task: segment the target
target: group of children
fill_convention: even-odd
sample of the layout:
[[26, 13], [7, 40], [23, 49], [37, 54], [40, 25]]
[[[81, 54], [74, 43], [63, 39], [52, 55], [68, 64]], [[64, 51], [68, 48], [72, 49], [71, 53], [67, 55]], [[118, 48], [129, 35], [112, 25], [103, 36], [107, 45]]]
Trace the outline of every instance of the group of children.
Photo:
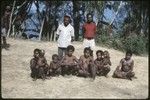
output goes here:
[[[104, 76], [107, 77], [107, 75], [110, 71], [111, 62], [110, 59], [109, 52], [100, 50], [96, 51], [96, 55], [97, 57], [94, 61], [93, 53], [92, 55], [92, 50], [88, 47], [84, 48], [84, 54], [79, 57], [81, 58], [77, 59], [76, 55], [75, 57], [73, 54], [75, 50], [74, 46], [70, 45], [69, 45], [66, 50], [66, 53], [64, 57], [62, 58], [60, 58], [57, 54], [53, 54], [52, 57], [52, 61], [48, 64], [46, 59], [44, 56], [45, 52], [44, 50], [36, 49], [34, 51], [34, 58], [31, 59], [30, 63], [31, 73], [31, 77], [32, 77], [34, 81], [38, 78], [42, 78], [44, 81], [46, 78], [50, 78], [53, 76], [57, 76], [61, 75], [63, 76], [67, 74], [68, 75], [72, 74], [73, 75], [84, 77], [90, 77], [93, 79], [95, 79], [96, 75], [100, 76]], [[117, 67], [117, 69], [114, 73], [113, 77], [124, 78], [131, 79], [134, 75], [133, 71], [132, 73], [133, 68], [134, 67], [129, 64], [130, 65], [125, 64], [122, 60], [121, 65]], [[122, 70], [123, 68], [119, 71], [119, 67], [122, 67], [122, 62], [125, 66], [129, 66], [128, 70], [129, 69], [131, 69], [128, 73], [130, 74], [123, 74], [122, 76], [122, 72], [125, 70]], [[131, 61], [129, 61], [129, 63], [134, 63]], [[123, 60], [126, 61], [126, 59]]]

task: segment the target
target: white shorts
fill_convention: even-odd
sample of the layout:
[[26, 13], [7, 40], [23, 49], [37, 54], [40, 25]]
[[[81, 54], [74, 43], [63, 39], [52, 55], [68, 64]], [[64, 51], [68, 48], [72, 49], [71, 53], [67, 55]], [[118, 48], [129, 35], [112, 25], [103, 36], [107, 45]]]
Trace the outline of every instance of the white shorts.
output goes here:
[[84, 38], [83, 42], [83, 46], [86, 47], [90, 47], [92, 51], [93, 50], [95, 49], [95, 39], [93, 39], [89, 40]]

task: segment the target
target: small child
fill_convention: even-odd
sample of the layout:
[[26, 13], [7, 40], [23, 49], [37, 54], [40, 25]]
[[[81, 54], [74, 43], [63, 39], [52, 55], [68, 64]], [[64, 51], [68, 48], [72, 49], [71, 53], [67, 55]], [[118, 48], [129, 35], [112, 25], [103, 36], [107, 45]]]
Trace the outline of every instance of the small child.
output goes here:
[[97, 57], [94, 62], [94, 63], [96, 67], [96, 74], [101, 76], [103, 71], [102, 68], [103, 70], [103, 51], [102, 50], [98, 50], [97, 52], [96, 50], [96, 55]]
[[74, 46], [70, 45], [67, 47], [66, 54], [62, 59], [61, 62], [62, 71], [62, 75], [69, 74], [67, 75], [71, 74], [73, 75], [77, 74], [78, 66], [78, 60], [73, 54], [73, 53], [75, 50]]
[[61, 68], [58, 55], [57, 54], [53, 54], [52, 57], [52, 61], [50, 63], [50, 67], [48, 69], [48, 73], [47, 74], [52, 76], [56, 76], [57, 74], [57, 76], [61, 74]]
[[104, 52], [100, 50], [99, 49], [96, 53], [97, 57], [98, 58], [94, 61], [97, 68], [97, 75], [102, 76], [108, 77], [107, 76], [107, 75], [110, 70], [110, 66], [111, 64], [110, 60], [109, 53], [108, 51], [104, 51]]
[[121, 59], [119, 66], [117, 66], [116, 70], [114, 72], [113, 77], [116, 78], [120, 78], [132, 80], [132, 79], [135, 75], [135, 73], [133, 71], [134, 64], [134, 60], [132, 58], [131, 60], [132, 54], [132, 52], [131, 51], [127, 51], [125, 57], [126, 58]]
[[45, 55], [45, 50], [41, 50], [37, 64], [39, 68], [39, 77], [41, 77], [44, 81], [46, 79], [46, 75], [48, 66], [47, 61], [44, 55]]
[[33, 53], [34, 58], [31, 59], [30, 62], [31, 76], [33, 79], [33, 81], [36, 81], [38, 77], [38, 69], [37, 64], [40, 52], [40, 49], [36, 49], [38, 48], [34, 49], [34, 55]]
[[107, 77], [107, 75], [110, 71], [110, 68], [111, 64], [109, 52], [105, 50], [103, 54], [104, 54], [103, 59], [103, 67], [104, 65], [103, 75]]
[[96, 71], [93, 58], [91, 55], [91, 49], [88, 47], [87, 46], [84, 50], [84, 55], [80, 56], [79, 63], [79, 75], [78, 73], [79, 76], [88, 77], [92, 77], [94, 80], [95, 78]]
[[104, 66], [107, 65], [111, 66], [110, 56], [109, 52], [105, 50], [103, 54], [104, 54], [103, 56], [104, 58], [104, 62], [103, 60]]

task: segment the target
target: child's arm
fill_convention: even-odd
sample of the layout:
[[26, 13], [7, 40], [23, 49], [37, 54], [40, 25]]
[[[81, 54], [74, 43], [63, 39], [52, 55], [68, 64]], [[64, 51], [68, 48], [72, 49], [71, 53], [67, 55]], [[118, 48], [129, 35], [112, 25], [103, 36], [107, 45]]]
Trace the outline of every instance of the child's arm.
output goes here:
[[38, 61], [38, 65], [40, 66], [44, 66], [46, 64], [44, 63], [42, 58], [41, 57]]
[[99, 67], [99, 65], [96, 60], [94, 62], [95, 66]]
[[65, 55], [59, 63], [59, 65], [63, 65], [62, 66], [66, 65], [65, 61], [66, 59]]
[[107, 65], [111, 66], [111, 62], [109, 58], [108, 57], [104, 63], [104, 66]]
[[78, 62], [79, 66], [79, 68], [83, 70], [84, 70], [84, 68], [83, 57], [81, 56], [79, 60], [79, 64]]
[[132, 72], [133, 70], [134, 65], [134, 61], [132, 60], [130, 68], [131, 69], [127, 72]]
[[31, 58], [30, 65], [31, 69], [32, 68], [36, 66], [36, 61], [32, 59]]
[[121, 59], [119, 65], [120, 66], [117, 66], [116, 70], [120, 70], [120, 69], [122, 66], [123, 59]]
[[109, 58], [109, 63], [108, 63], [111, 67], [112, 64]]
[[72, 65], [78, 65], [79, 64], [79, 60], [74, 56], [73, 58], [73, 62]]
[[30, 64], [30, 68], [39, 68], [39, 66], [37, 62], [38, 61], [36, 61], [33, 59], [31, 59]]
[[134, 63], [134, 61], [132, 59], [131, 66], [131, 71], [133, 71]]
[[92, 64], [94, 64], [94, 60], [93, 57], [90, 57], [89, 63]]
[[44, 58], [44, 62], [46, 67], [50, 67], [49, 66], [45, 57]]

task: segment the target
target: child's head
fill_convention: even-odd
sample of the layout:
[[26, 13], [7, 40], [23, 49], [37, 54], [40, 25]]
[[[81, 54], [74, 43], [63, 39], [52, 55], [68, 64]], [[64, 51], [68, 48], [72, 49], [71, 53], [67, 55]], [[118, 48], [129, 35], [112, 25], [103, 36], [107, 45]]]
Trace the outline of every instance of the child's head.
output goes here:
[[53, 62], [56, 63], [58, 62], [58, 58], [59, 58], [57, 54], [53, 54], [52, 57]]
[[91, 53], [91, 49], [89, 47], [85, 47], [87, 48], [84, 48], [84, 55], [85, 57], [89, 57]]
[[132, 52], [131, 51], [127, 51], [125, 57], [127, 60], [131, 59], [132, 55]]
[[104, 54], [104, 58], [109, 58], [110, 57], [109, 52], [105, 50], [103, 54]]
[[45, 54], [45, 50], [41, 49], [40, 56], [44, 56]]
[[32, 55], [36, 58], [38, 58], [40, 53], [40, 49], [36, 49], [38, 48], [34, 49], [34, 55]]
[[99, 60], [103, 58], [103, 51], [102, 50], [98, 50], [97, 52], [96, 50], [97, 59]]
[[67, 54], [68, 56], [72, 56], [72, 55], [75, 50], [74, 46], [70, 45], [67, 47]]

